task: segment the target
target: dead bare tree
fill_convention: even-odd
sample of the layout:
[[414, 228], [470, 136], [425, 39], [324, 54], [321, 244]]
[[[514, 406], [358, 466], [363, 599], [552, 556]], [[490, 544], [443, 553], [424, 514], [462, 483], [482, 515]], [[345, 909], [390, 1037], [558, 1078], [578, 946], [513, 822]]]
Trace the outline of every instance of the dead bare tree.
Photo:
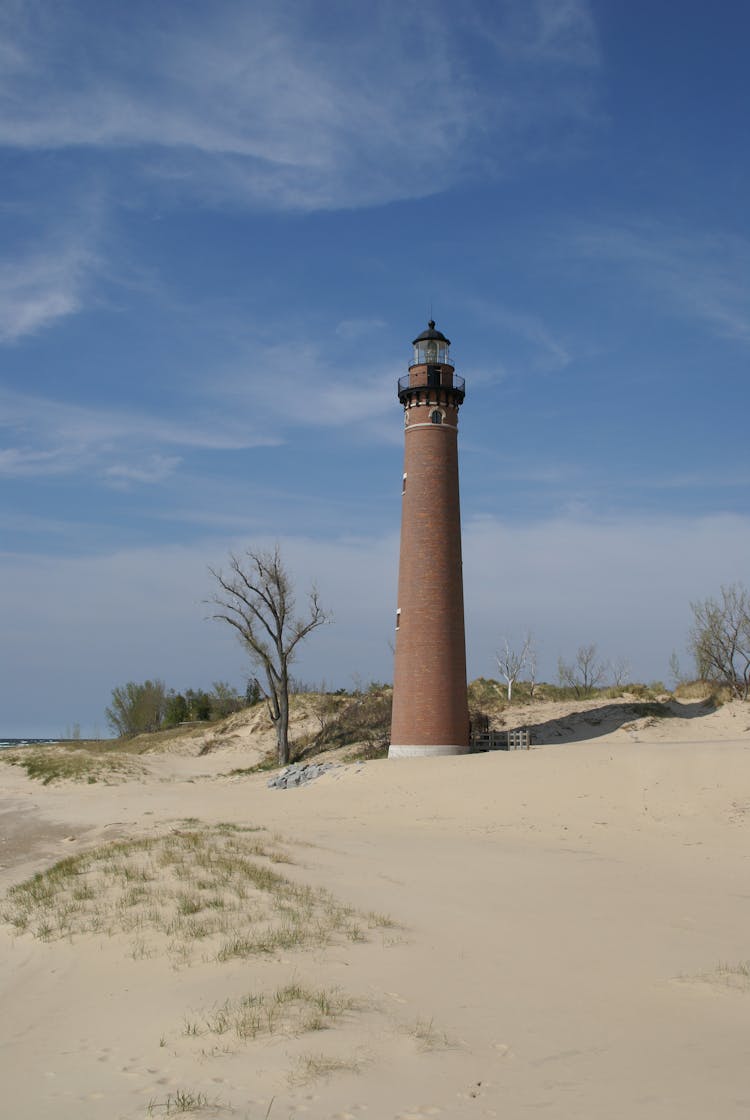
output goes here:
[[526, 670], [526, 674], [529, 686], [529, 695], [533, 700], [537, 681], [537, 654], [536, 649], [532, 646], [527, 657]]
[[533, 648], [533, 639], [531, 633], [527, 632], [521, 647], [512, 647], [508, 639], [504, 639], [503, 652], [496, 654], [496, 660], [499, 671], [507, 683], [507, 700], [511, 702], [513, 686], [523, 671], [531, 662], [536, 670], [536, 657]]
[[561, 686], [572, 687], [577, 697], [587, 697], [603, 682], [607, 669], [606, 663], [598, 661], [598, 651], [595, 643], [583, 645], [578, 648], [574, 663], [565, 662], [561, 656], [558, 661], [558, 674]]
[[741, 583], [721, 587], [721, 600], [711, 598], [691, 604], [694, 619], [689, 638], [689, 646], [695, 658], [697, 670], [701, 678], [728, 686], [736, 697], [746, 701], [750, 693], [750, 595]]
[[209, 568], [220, 589], [210, 602], [220, 609], [212, 616], [225, 622], [236, 630], [251, 659], [265, 677], [265, 686], [261, 683], [270, 716], [276, 732], [278, 763], [286, 766], [290, 759], [289, 736], [289, 697], [291, 680], [289, 669], [300, 642], [316, 628], [330, 619], [321, 606], [315, 587], [309, 592], [307, 618], [294, 617], [295, 604], [293, 587], [277, 546], [272, 553], [248, 549], [241, 558], [231, 553], [229, 563], [230, 575], [224, 576], [222, 572]]
[[630, 663], [627, 658], [620, 656], [611, 662], [609, 667], [612, 680], [612, 686], [617, 689], [621, 689], [631, 679], [631, 668]]

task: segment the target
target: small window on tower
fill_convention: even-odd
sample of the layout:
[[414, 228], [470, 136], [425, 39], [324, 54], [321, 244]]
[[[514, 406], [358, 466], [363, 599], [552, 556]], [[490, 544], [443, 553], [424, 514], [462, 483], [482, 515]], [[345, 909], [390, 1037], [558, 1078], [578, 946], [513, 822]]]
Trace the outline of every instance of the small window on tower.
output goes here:
[[439, 410], [435, 409], [431, 414], [431, 420], [433, 424], [442, 424], [443, 420], [443, 415]]
[[401, 613], [401, 609], [399, 608], [396, 613], [396, 630], [398, 630], [400, 626]]
[[403, 474], [402, 483], [402, 494], [406, 493], [407, 476], [406, 472]]

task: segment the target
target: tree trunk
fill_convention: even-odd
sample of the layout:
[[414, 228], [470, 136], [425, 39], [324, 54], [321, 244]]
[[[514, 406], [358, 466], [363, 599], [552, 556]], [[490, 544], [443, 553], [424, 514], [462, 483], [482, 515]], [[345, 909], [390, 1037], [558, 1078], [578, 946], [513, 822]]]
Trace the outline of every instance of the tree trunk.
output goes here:
[[279, 765], [285, 766], [289, 764], [290, 758], [290, 753], [288, 732], [289, 724], [289, 710], [288, 687], [281, 687], [278, 699], [279, 716], [276, 722], [277, 746], [277, 757]]

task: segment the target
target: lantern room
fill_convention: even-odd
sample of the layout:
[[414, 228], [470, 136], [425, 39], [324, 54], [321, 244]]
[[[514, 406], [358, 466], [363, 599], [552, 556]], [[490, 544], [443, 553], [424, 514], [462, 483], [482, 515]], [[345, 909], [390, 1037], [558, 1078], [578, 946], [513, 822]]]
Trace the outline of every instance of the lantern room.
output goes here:
[[449, 349], [451, 343], [442, 333], [435, 328], [435, 320], [430, 320], [428, 326], [413, 342], [413, 356], [410, 366], [421, 365], [433, 366], [438, 365], [451, 365]]

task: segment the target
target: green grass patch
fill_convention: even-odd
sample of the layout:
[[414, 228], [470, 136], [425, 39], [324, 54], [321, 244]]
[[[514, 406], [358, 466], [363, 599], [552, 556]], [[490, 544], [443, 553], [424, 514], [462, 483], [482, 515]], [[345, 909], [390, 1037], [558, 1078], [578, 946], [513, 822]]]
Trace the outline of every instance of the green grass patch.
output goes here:
[[139, 776], [145, 770], [136, 757], [120, 751], [85, 748], [63, 744], [41, 747], [27, 747], [14, 750], [0, 751], [0, 761], [23, 768], [29, 777], [46, 785], [61, 781], [85, 782], [91, 784], [101, 782], [108, 784]]
[[146, 1111], [147, 1117], [162, 1116], [176, 1116], [203, 1112], [210, 1107], [213, 1110], [222, 1108], [218, 1101], [210, 1102], [205, 1093], [184, 1088], [186, 1089], [176, 1089], [174, 1093], [169, 1093], [163, 1102], [152, 1099], [149, 1103]]
[[222, 961], [328, 944], [333, 940], [366, 940], [366, 930], [391, 923], [382, 915], [361, 915], [323, 890], [295, 882], [278, 870], [280, 864], [292, 864], [292, 857], [278, 840], [252, 829], [228, 824], [211, 827], [179, 829], [162, 836], [119, 841], [62, 860], [9, 890], [0, 909], [0, 917], [21, 934], [30, 934], [41, 940], [71, 939], [84, 935], [130, 935], [128, 954], [138, 960], [165, 953], [176, 965], [189, 964], [197, 957]]
[[309, 988], [294, 982], [277, 989], [274, 993], [251, 993], [237, 1000], [229, 1000], [198, 1019], [187, 1022], [183, 1034], [225, 1036], [244, 1042], [262, 1036], [281, 1034], [294, 1036], [330, 1028], [347, 1013], [363, 1009], [364, 1005], [338, 989]]

